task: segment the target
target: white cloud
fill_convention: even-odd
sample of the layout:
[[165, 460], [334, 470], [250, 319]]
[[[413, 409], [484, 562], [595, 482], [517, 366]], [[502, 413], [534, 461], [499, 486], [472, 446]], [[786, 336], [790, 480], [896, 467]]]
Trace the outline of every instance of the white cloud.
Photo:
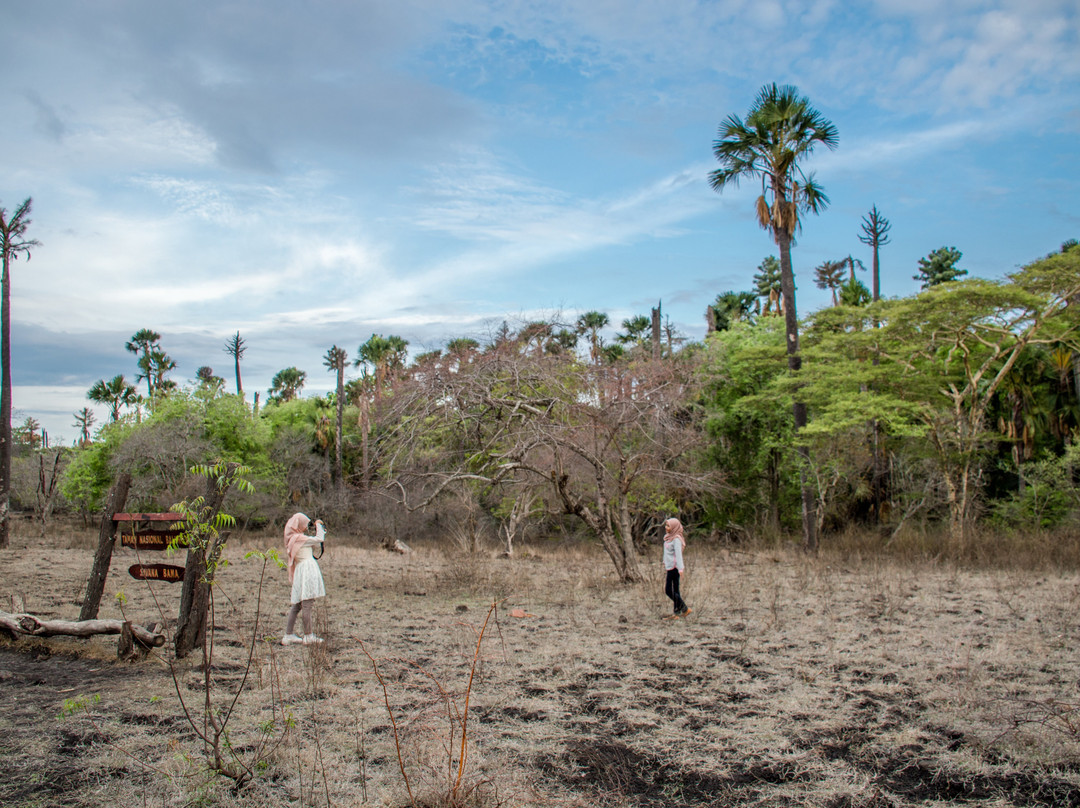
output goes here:
[[1057, 84], [1062, 81], [1074, 80], [1080, 73], [1080, 58], [1076, 36], [1064, 17], [1041, 18], [1029, 13], [1009, 13], [994, 10], [978, 18], [971, 38], [965, 42], [953, 42], [960, 50], [960, 56], [946, 72], [941, 86], [946, 102], [965, 100], [980, 106], [988, 105], [1002, 98], [1010, 98], [1026, 85], [1032, 82]]
[[230, 226], [234, 226], [241, 223], [241, 214], [233, 200], [218, 186], [212, 183], [196, 181], [158, 174], [137, 177], [132, 180], [133, 185], [146, 187], [174, 206], [179, 213], [195, 216], [206, 221]]
[[[440, 180], [434, 184], [437, 204], [423, 205], [416, 221], [421, 227], [451, 234], [465, 242], [479, 242], [477, 248], [442, 264], [436, 275], [446, 272], [476, 274], [497, 267], [502, 271], [517, 271], [552, 257], [585, 251], [604, 245], [629, 243], [637, 239], [675, 234], [671, 227], [704, 210], [706, 195], [694, 192], [694, 185], [703, 186], [707, 169], [702, 163], [659, 179], [647, 185], [610, 198], [574, 198], [568, 193], [538, 185], [489, 165], [482, 173], [469, 164], [452, 168], [442, 167]], [[502, 243], [503, 247], [493, 248], [489, 242]]]

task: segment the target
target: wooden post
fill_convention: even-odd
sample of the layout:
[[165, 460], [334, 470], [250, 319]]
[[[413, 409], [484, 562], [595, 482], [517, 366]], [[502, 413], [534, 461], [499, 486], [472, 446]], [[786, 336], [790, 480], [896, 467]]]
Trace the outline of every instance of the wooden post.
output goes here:
[[91, 620], [97, 617], [101, 599], [113, 552], [116, 523], [113, 519], [114, 514], [124, 509], [131, 482], [131, 475], [122, 472], [108, 495], [100, 527], [98, 546], [79, 617], [80, 621]]
[[651, 309], [652, 358], [657, 361], [661, 356], [661, 303], [659, 302], [656, 308]]
[[[185, 569], [175, 641], [175, 652], [178, 659], [184, 657], [200, 644], [205, 636], [209, 594], [209, 587], [206, 581], [206, 547], [189, 547]], [[212, 521], [220, 509], [235, 474], [238, 464], [230, 462], [220, 482], [212, 476], [208, 479], [203, 508], [208, 520]]]

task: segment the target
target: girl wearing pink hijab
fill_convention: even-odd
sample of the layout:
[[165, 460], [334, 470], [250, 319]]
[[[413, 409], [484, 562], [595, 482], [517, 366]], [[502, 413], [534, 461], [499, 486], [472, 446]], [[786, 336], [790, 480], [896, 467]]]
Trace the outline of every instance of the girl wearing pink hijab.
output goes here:
[[[312, 611], [315, 598], [325, 597], [325, 587], [320, 568], [311, 548], [322, 544], [326, 533], [321, 519], [315, 521], [316, 534], [312, 536], [305, 533], [311, 521], [304, 513], [296, 513], [286, 522], [284, 534], [288, 571], [292, 585], [291, 598], [291, 608], [288, 614], [286, 633], [281, 641], [281, 645], [300, 644], [316, 644], [324, 642], [312, 631]], [[305, 634], [303, 638], [294, 633], [296, 618], [301, 612]]]
[[679, 589], [681, 575], [684, 569], [684, 564], [682, 552], [685, 542], [682, 523], [676, 518], [668, 518], [665, 523], [665, 533], [663, 547], [663, 561], [666, 572], [665, 595], [673, 601], [674, 613], [668, 619], [674, 619], [689, 614], [691, 610], [682, 599]]

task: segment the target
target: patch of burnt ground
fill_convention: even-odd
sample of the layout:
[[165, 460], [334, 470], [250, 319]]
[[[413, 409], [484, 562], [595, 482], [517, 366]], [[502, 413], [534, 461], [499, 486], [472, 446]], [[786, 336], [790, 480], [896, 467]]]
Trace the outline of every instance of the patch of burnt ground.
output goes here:
[[942, 801], [980, 804], [1004, 798], [1015, 805], [1055, 808], [1080, 808], [1080, 789], [1067, 781], [1051, 777], [1040, 776], [1027, 772], [1019, 772], [1004, 774], [977, 774], [935, 769], [922, 762], [901, 757], [883, 761], [878, 766], [877, 784], [892, 793], [911, 801], [922, 802], [938, 802]]
[[[849, 727], [819, 735], [812, 744], [803, 744], [804, 749], [813, 744], [826, 760], [842, 760], [868, 774], [879, 789], [914, 804], [923, 803], [976, 804], [1004, 800], [1014, 805], [1053, 808], [1080, 808], [1080, 790], [1072, 782], [1035, 771], [1021, 771], [987, 774], [961, 771], [949, 766], [935, 766], [925, 747], [917, 746], [905, 753], [883, 754], [873, 748], [873, 737], [867, 728]], [[942, 748], [954, 751], [968, 744], [963, 734], [943, 728], [927, 728], [927, 732], [938, 740]]]
[[806, 781], [807, 773], [795, 767], [782, 764], [751, 763], [725, 776], [680, 767], [611, 739], [596, 738], [570, 741], [561, 754], [541, 756], [536, 763], [541, 771], [572, 788], [595, 792], [599, 804], [637, 805], [641, 808], [689, 808], [693, 806], [725, 806], [738, 804], [761, 793], [758, 786]]
[[[636, 806], [643, 808], [698, 808], [742, 805], [762, 798], [766, 788], [789, 783], [805, 783], [815, 778], [813, 773], [792, 763], [747, 760], [733, 762], [727, 775], [684, 768], [605, 736], [570, 741], [559, 754], [539, 756], [537, 769], [575, 791], [592, 791], [598, 805]], [[873, 755], [863, 749], [866, 735], [854, 733], [821, 746], [827, 760], [843, 760], [870, 775], [874, 794], [871, 801], [848, 802], [846, 797], [833, 804], [838, 808], [856, 804], [863, 808], [893, 806], [898, 798], [904, 805], [977, 805], [1000, 803], [1037, 808], [1080, 808], [1080, 788], [1066, 780], [1035, 771], [996, 773], [963, 772], [946, 766], [934, 767], [933, 762], [913, 754]]]
[[0, 701], [5, 704], [4, 731], [0, 733], [0, 759], [3, 763], [3, 774], [0, 778], [0, 805], [66, 808], [81, 804], [73, 795], [108, 773], [88, 771], [82, 760], [87, 753], [109, 741], [105, 734], [76, 717], [59, 717], [65, 698], [105, 692], [137, 682], [143, 674], [132, 666], [53, 653], [48, 649], [35, 648], [28, 652], [0, 646]]

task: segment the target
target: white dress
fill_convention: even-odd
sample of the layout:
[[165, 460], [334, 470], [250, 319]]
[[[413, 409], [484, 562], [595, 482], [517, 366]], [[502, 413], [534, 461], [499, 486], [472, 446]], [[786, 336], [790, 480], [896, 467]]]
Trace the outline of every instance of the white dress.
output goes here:
[[326, 595], [324, 582], [318, 562], [313, 556], [312, 547], [316, 544], [322, 544], [324, 533], [321, 525], [316, 525], [317, 535], [306, 542], [296, 553], [297, 564], [295, 568], [291, 596], [291, 604], [296, 604], [306, 600], [322, 597]]

